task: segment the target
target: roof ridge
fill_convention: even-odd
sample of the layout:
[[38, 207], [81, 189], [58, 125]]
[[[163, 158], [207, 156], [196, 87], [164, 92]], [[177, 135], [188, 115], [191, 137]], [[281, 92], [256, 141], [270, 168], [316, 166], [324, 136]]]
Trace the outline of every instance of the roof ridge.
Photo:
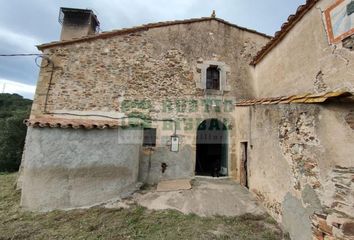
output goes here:
[[138, 26], [135, 26], [128, 28], [117, 29], [109, 31], [105, 31], [101, 33], [87, 36], [79, 38], [75, 38], [70, 40], [58, 41], [51, 42], [45, 44], [37, 45], [37, 48], [40, 50], [55, 46], [72, 44], [74, 43], [88, 41], [98, 39], [102, 39], [120, 35], [128, 34], [141, 31], [145, 31], [149, 29], [169, 26], [183, 24], [193, 23], [198, 22], [209, 21], [214, 20], [238, 29], [251, 32], [269, 38], [273, 38], [268, 35], [249, 28], [239, 26], [235, 24], [229, 22], [220, 18], [212, 17], [202, 17], [200, 18], [195, 18], [180, 20], [167, 21], [152, 23], [143, 24]]
[[275, 35], [255, 56], [250, 64], [255, 66], [256, 65], [285, 37], [290, 31], [316, 4], [316, 3], [320, 1], [321, 0], [307, 0], [305, 4], [299, 6], [295, 14], [291, 14], [288, 18], [286, 22], [282, 24], [281, 29], [275, 33]]

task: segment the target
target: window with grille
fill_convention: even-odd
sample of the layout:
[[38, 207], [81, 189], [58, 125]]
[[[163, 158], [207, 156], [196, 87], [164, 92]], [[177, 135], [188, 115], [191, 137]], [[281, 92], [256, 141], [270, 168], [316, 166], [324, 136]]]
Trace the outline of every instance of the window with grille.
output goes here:
[[218, 68], [218, 66], [210, 66], [207, 70], [206, 88], [207, 89], [220, 90], [220, 72]]
[[154, 128], [144, 128], [143, 135], [143, 146], [148, 147], [155, 147], [156, 145], [156, 129]]

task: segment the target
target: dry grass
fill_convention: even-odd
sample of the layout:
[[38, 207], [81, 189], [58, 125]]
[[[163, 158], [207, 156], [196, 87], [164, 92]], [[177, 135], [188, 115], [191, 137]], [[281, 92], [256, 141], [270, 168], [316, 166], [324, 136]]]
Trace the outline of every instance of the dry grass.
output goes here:
[[276, 239], [282, 239], [282, 233], [274, 221], [266, 216], [258, 216], [246, 215], [241, 217], [231, 218], [222, 217], [202, 218], [195, 215], [184, 215], [175, 211], [151, 211], [139, 206], [132, 206], [128, 209], [107, 209], [98, 207], [85, 210], [63, 211], [56, 211], [44, 214], [25, 212], [19, 208], [20, 193], [14, 190], [14, 183], [16, 178], [16, 174], [0, 174], [0, 240], [9, 239], [151, 239], [155, 240], [162, 239], [236, 239], [244, 240], [253, 239], [265, 240]]

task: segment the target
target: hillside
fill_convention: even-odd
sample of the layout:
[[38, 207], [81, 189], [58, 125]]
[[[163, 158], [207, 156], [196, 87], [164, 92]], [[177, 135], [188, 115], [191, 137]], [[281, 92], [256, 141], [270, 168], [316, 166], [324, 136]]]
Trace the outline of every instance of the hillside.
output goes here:
[[0, 94], [0, 172], [10, 172], [17, 171], [19, 167], [21, 160], [23, 148], [25, 140], [26, 132], [26, 127], [23, 123], [24, 119], [28, 118], [33, 100], [25, 99], [21, 96], [17, 94]]

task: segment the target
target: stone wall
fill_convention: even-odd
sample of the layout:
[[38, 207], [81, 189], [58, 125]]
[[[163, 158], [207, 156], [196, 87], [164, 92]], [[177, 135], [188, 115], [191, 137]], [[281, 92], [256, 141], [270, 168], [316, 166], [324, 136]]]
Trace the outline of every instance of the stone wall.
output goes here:
[[89, 206], [118, 197], [123, 193], [134, 188], [138, 180], [139, 154], [142, 138], [140, 129], [114, 129], [98, 130], [30, 128], [28, 130], [23, 161], [21, 205], [26, 209], [44, 211], [56, 209], [66, 209]]
[[[141, 179], [145, 179], [146, 164], [151, 154], [152, 168], [149, 182], [154, 183], [161, 179], [178, 178], [194, 175], [196, 148], [196, 132], [199, 124], [205, 119], [216, 118], [233, 123], [234, 109], [232, 105], [237, 99], [253, 98], [253, 83], [249, 63], [252, 57], [269, 39], [261, 35], [246, 31], [214, 20], [193, 23], [174, 25], [144, 30], [129, 34], [53, 47], [43, 50], [55, 64], [52, 80], [50, 67], [43, 68], [40, 73], [31, 118], [41, 117], [46, 104], [47, 115], [51, 115], [72, 118], [81, 118], [77, 115], [99, 115], [115, 117], [138, 117], [155, 119], [150, 123], [158, 132], [157, 145], [151, 153], [146, 149], [141, 152]], [[223, 91], [207, 91], [201, 87], [204, 75], [200, 66], [217, 62], [223, 69]], [[181, 140], [180, 152], [171, 154], [168, 141], [173, 132], [170, 122], [162, 122], [167, 119], [175, 119], [177, 132]], [[236, 161], [235, 149], [230, 147], [228, 158], [231, 176], [237, 173], [233, 167]], [[161, 163], [168, 164], [166, 173], [161, 175]], [[234, 146], [234, 134], [230, 131], [229, 140], [230, 146]], [[48, 98], [47, 92], [51, 80]]]
[[311, 216], [312, 224], [312, 228], [316, 239], [320, 240], [327, 239], [345, 239], [349, 240], [354, 238], [354, 211], [353, 209], [354, 195], [353, 191], [354, 167], [346, 167], [336, 166], [332, 171], [331, 175], [332, 187], [334, 187], [334, 192], [333, 196], [334, 200], [330, 205], [324, 206], [324, 210]]
[[354, 91], [354, 55], [352, 50], [342, 46], [342, 42], [336, 45], [330, 45], [328, 39], [323, 15], [323, 11], [335, 2], [334, 0], [322, 0], [317, 3], [295, 26], [277, 46], [269, 53], [265, 57], [255, 68], [255, 76], [257, 84], [257, 97], [274, 97], [316, 92], [322, 92], [331, 90], [342, 89]]
[[[249, 65], [251, 58], [269, 39], [263, 36], [235, 28], [216, 21], [210, 21], [161, 27], [124, 35], [61, 46], [45, 49], [44, 53], [49, 55], [55, 65], [51, 88], [49, 93], [48, 106], [49, 111], [64, 110], [97, 111], [120, 111], [124, 100], [148, 99], [157, 102], [167, 99], [181, 99], [204, 96], [204, 92], [197, 88], [198, 74], [199, 76], [197, 65], [206, 61], [219, 61], [229, 66], [229, 74], [230, 90], [224, 95], [239, 98], [249, 98], [253, 96], [251, 75]], [[42, 115], [44, 101], [50, 78], [50, 68], [45, 68], [40, 73], [32, 116]]]
[[[314, 236], [329, 236], [346, 239], [354, 236], [347, 228], [353, 221], [354, 208], [353, 203], [354, 192], [351, 184], [354, 176], [352, 172], [353, 165], [354, 143], [354, 131], [346, 120], [353, 109], [352, 104], [329, 103], [325, 105], [305, 104], [295, 104], [287, 105], [283, 104], [266, 106], [238, 107], [236, 111], [236, 129], [243, 129], [244, 133], [235, 141], [240, 142], [247, 141], [250, 147], [248, 152], [249, 160], [248, 172], [250, 189], [261, 200], [271, 215], [281, 223], [293, 239], [310, 239]], [[315, 213], [322, 217], [324, 222], [328, 222], [331, 232], [322, 231], [324, 226], [319, 226], [319, 221]]]
[[[296, 240], [321, 239], [354, 239], [352, 229], [354, 222], [353, 214], [354, 212], [352, 179], [354, 135], [352, 121], [353, 103], [327, 103], [325, 104], [282, 104], [270, 106], [258, 106], [236, 109], [236, 117], [237, 129], [250, 129], [236, 142], [248, 140], [250, 146], [249, 153], [249, 180], [250, 188], [262, 202], [272, 216], [279, 221], [290, 234], [291, 238]], [[256, 97], [270, 97], [289, 96], [297, 94], [326, 92], [339, 89], [354, 92], [354, 54], [345, 42], [330, 46], [322, 12], [336, 1], [333, 0], [320, 0], [263, 59], [254, 69]]]

